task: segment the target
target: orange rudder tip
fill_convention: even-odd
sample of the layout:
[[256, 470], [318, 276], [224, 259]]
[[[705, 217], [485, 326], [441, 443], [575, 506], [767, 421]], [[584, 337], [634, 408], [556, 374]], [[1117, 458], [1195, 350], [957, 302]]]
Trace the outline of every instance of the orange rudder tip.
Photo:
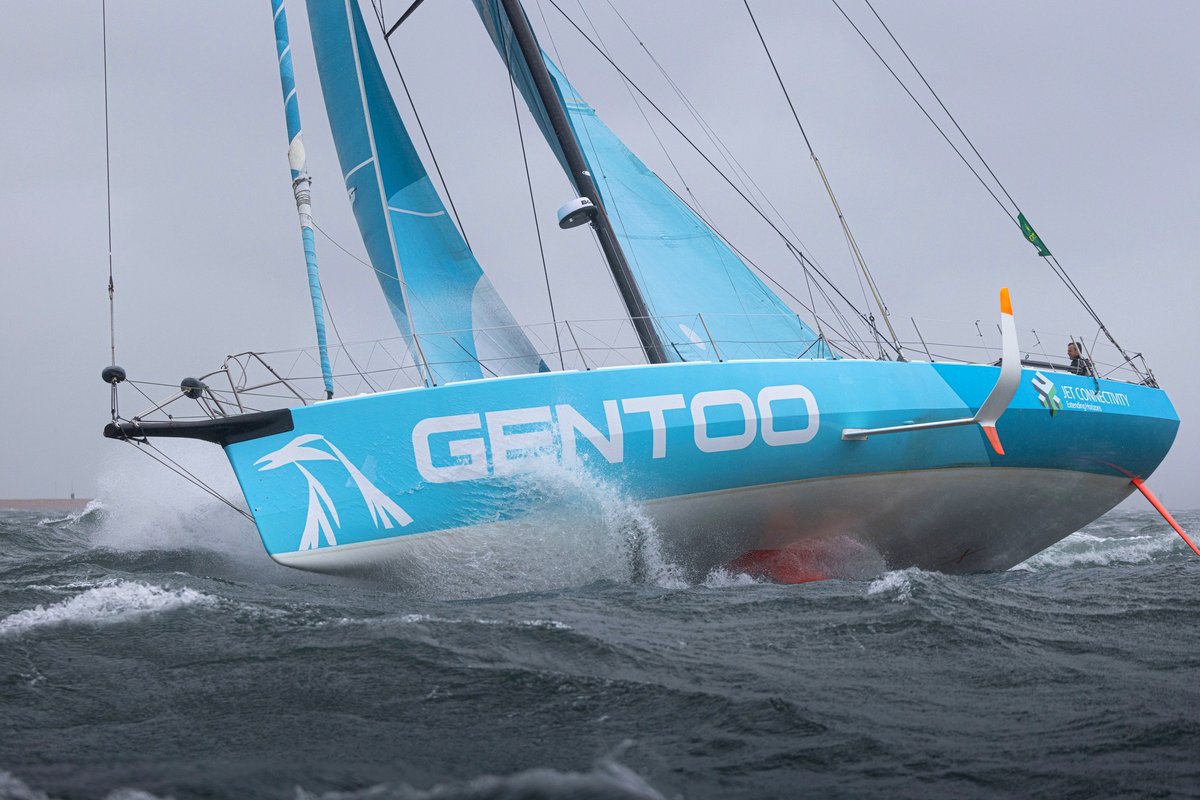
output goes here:
[[990, 425], [981, 425], [981, 426], [993, 448], [997, 454], [1001, 455], [1005, 454], [995, 427]]

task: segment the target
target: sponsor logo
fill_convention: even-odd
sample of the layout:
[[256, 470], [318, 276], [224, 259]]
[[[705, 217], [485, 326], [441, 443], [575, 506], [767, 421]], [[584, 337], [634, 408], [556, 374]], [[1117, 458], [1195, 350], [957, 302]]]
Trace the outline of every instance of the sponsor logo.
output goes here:
[[1108, 390], [1099, 390], [1095, 388], [1066, 385], [1058, 386], [1040, 372], [1035, 372], [1032, 383], [1037, 392], [1041, 405], [1048, 410], [1052, 417], [1065, 409], [1094, 412], [1102, 412], [1105, 407], [1128, 407], [1132, 404], [1127, 394]]
[[1128, 394], [1087, 387], [1062, 386], [1062, 394], [1066, 408], [1074, 410], [1103, 411], [1105, 407], [1127, 407], [1131, 405]]
[[[820, 413], [814, 393], [802, 385], [775, 385], [751, 394], [735, 388], [700, 392], [687, 399], [682, 393], [608, 399], [583, 413], [570, 403], [483, 411], [424, 418], [412, 427], [411, 442], [416, 470], [427, 484], [443, 484], [508, 476], [529, 468], [531, 458], [572, 466], [588, 458], [600, 458], [611, 465], [624, 462], [627, 457], [665, 459], [670, 455], [690, 456], [739, 451], [757, 444], [775, 447], [802, 445], [814, 439], [820, 428]], [[304, 433], [254, 462], [260, 473], [291, 466], [306, 480], [308, 493], [306, 519], [297, 550], [302, 551], [337, 545], [349, 501], [338, 493], [339, 483], [321, 470], [337, 465], [345, 476], [344, 486], [355, 485], [377, 530], [411, 525], [414, 518], [381, 490], [325, 435]], [[319, 470], [312, 465], [320, 462], [334, 462]], [[327, 485], [339, 495], [336, 504]]]
[[324, 461], [338, 461], [358, 489], [376, 527], [391, 529], [397, 522], [402, 528], [413, 521], [412, 517], [374, 485], [335, 445], [323, 436], [315, 434], [305, 434], [295, 438], [283, 447], [264, 456], [255, 462], [261, 473], [292, 464], [305, 478], [308, 485], [308, 506], [305, 527], [301, 535], [298, 550], [302, 551], [319, 548], [322, 536], [329, 546], [337, 545], [335, 528], [341, 529], [340, 513], [325, 487], [303, 464]]
[[1034, 374], [1032, 384], [1037, 392], [1040, 404], [1048, 410], [1051, 417], [1055, 416], [1064, 408], [1062, 399], [1058, 395], [1058, 388], [1052, 381], [1039, 371]]
[[814, 393], [802, 385], [766, 386], [753, 397], [740, 390], [730, 389], [700, 392], [687, 401], [682, 393], [604, 400], [601, 413], [584, 414], [568, 403], [424, 418], [412, 430], [412, 443], [417, 470], [428, 483], [451, 483], [512, 474], [526, 467], [530, 458], [546, 458], [569, 466], [579, 463], [581, 443], [611, 464], [622, 463], [627, 456], [626, 431], [650, 432], [650, 458], [661, 459], [668, 457], [668, 416], [672, 416], [672, 428], [691, 427], [693, 448], [703, 454], [744, 450], [757, 441], [773, 447], [799, 445], [812, 441], [819, 429], [820, 414]]

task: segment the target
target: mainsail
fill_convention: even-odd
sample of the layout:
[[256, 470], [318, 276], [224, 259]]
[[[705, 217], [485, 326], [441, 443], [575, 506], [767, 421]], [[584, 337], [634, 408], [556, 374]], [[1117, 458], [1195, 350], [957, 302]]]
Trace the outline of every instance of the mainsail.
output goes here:
[[[757, 277], [714, 230], [703, 221], [610, 130], [544, 52], [542, 57], [551, 75], [617, 235], [664, 343], [670, 360], [702, 360], [714, 357], [708, 347], [714, 343], [723, 357], [827, 358], [831, 351], [818, 335]], [[570, 176], [564, 158], [500, 0], [473, 0], [482, 20], [548, 142]]]
[[545, 368], [456, 228], [423, 166], [400, 117], [374, 53], [356, 0], [307, 0], [308, 16], [326, 108], [347, 190], [371, 262], [400, 331], [405, 336], [427, 383], [437, 384], [500, 375], [534, 372]]

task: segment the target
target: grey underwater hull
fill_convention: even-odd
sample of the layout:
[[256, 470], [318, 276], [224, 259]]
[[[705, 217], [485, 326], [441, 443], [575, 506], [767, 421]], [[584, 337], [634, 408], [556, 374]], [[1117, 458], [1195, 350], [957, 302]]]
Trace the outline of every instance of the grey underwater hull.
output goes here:
[[[840, 477], [744, 488], [648, 501], [638, 507], [650, 522], [665, 557], [694, 576], [729, 565], [748, 552], [794, 550], [812, 557], [823, 576], [852, 576], [863, 569], [916, 567], [953, 574], [1007, 570], [1084, 526], [1128, 497], [1133, 488], [1128, 479], [1060, 470], [989, 467], [914, 471]], [[386, 565], [468, 553], [484, 553], [555, 527], [561, 519], [534, 515], [515, 520], [334, 548], [275, 554], [275, 561], [292, 568], [340, 574], [368, 574], [388, 570]]]

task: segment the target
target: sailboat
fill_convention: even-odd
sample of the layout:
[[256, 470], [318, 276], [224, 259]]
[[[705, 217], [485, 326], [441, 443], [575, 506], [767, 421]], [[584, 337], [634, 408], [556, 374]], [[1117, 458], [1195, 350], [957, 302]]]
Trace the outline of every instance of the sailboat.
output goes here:
[[1121, 502], [1156, 469], [1172, 445], [1180, 420], [1148, 370], [1125, 381], [1056, 363], [1023, 363], [1010, 293], [999, 291], [1002, 359], [980, 363], [924, 358], [901, 347], [874, 357], [849, 351], [786, 304], [717, 231], [625, 146], [540, 46], [519, 0], [472, 0], [484, 27], [577, 195], [558, 211], [560, 227], [590, 227], [612, 272], [644, 363], [572, 367], [516, 323], [443, 203], [396, 107], [355, 0], [308, 0], [309, 26], [343, 180], [369, 257], [418, 379], [414, 386], [335, 398], [325, 342], [308, 204], [308, 187], [282, 0], [273, 0], [291, 144], [289, 155], [310, 272], [326, 395], [311, 402], [297, 391], [292, 407], [249, 412], [234, 385], [224, 399], [203, 379], [187, 379], [167, 402], [196, 400], [208, 413], [198, 420], [119, 416], [115, 396], [125, 372], [114, 366], [104, 371], [115, 397], [106, 436], [150, 446], [155, 437], [197, 438], [223, 446], [269, 557], [288, 567], [336, 574], [375, 570], [425, 540], [464, 549], [537, 525], [549, 509], [535, 477], [547, 470], [575, 471], [617, 490], [650, 518], [669, 554], [700, 570], [732, 564], [769, 570], [780, 554], [812, 552], [831, 540], [849, 541], [875, 552], [889, 568], [917, 567], [956, 574], [1007, 569], [1081, 528]]

